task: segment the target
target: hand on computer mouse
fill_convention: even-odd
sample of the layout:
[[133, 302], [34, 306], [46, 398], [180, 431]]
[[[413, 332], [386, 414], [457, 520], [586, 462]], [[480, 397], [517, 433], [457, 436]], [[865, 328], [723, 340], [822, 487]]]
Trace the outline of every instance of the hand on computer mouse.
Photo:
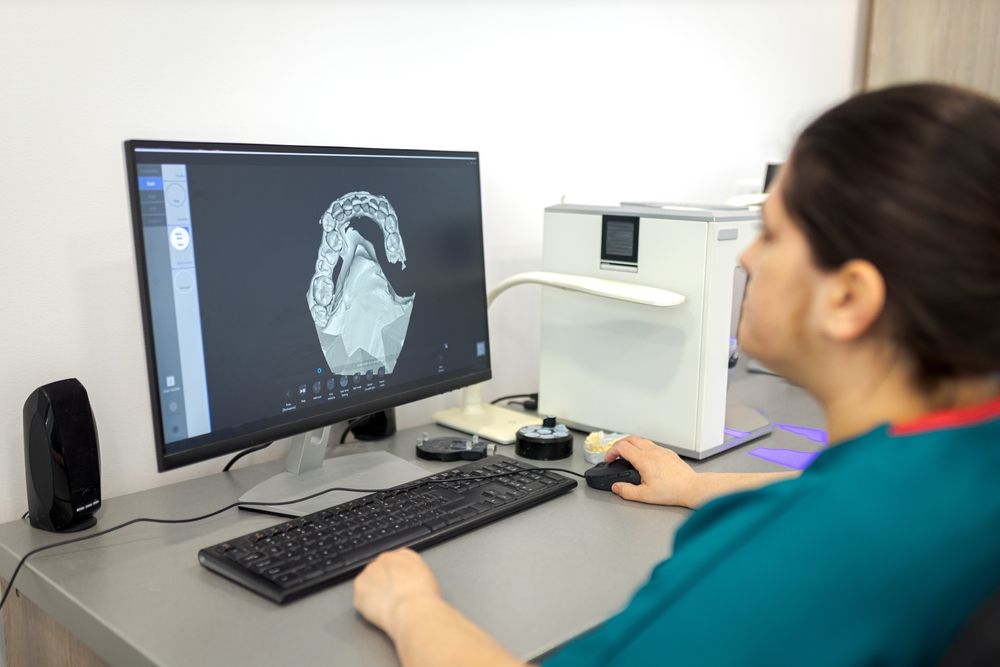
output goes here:
[[584, 476], [588, 486], [597, 490], [610, 491], [615, 483], [622, 482], [637, 485], [641, 483], [641, 478], [638, 472], [630, 462], [622, 458], [618, 458], [613, 461], [599, 463], [586, 471]]
[[620, 457], [626, 459], [634, 466], [641, 476], [641, 483], [637, 485], [621, 482], [615, 483], [610, 490], [625, 499], [652, 504], [692, 507], [696, 505], [694, 490], [698, 474], [673, 451], [658, 445], [649, 440], [631, 435], [618, 441], [606, 452], [605, 461], [610, 462]]

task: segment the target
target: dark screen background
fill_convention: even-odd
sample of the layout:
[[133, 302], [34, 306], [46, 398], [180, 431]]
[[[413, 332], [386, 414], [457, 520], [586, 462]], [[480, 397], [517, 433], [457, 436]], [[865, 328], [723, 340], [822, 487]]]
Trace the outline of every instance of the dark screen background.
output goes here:
[[[473, 160], [454, 160], [322, 157], [160, 154], [157, 163], [186, 163], [212, 429], [216, 433], [279, 417], [289, 391], [302, 384], [325, 383], [332, 376], [321, 349], [306, 298], [314, 272], [323, 232], [319, 219], [335, 199], [359, 189], [386, 197], [396, 211], [406, 256], [406, 269], [386, 260], [382, 230], [368, 218], [357, 219], [351, 224], [375, 246], [385, 276], [399, 296], [416, 295], [405, 342], [394, 370], [378, 394], [419, 387], [421, 383], [438, 382], [454, 372], [488, 368], [488, 357], [476, 357], [476, 341], [487, 341], [478, 164]], [[375, 396], [367, 394], [316, 402], [305, 410], [343, 409], [350, 403], [369, 401]], [[443, 361], [447, 373], [437, 372]]]

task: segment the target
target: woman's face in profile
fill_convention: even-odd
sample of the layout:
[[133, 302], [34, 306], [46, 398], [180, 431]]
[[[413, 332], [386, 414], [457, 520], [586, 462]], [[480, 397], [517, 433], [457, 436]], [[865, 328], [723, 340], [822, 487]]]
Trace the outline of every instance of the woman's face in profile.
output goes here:
[[749, 354], [777, 372], [793, 379], [798, 375], [795, 370], [808, 364], [819, 340], [817, 335], [819, 315], [814, 306], [823, 274], [814, 264], [806, 238], [785, 210], [782, 195], [782, 179], [779, 175], [762, 210], [762, 231], [739, 260], [749, 276], [738, 334], [740, 346]]

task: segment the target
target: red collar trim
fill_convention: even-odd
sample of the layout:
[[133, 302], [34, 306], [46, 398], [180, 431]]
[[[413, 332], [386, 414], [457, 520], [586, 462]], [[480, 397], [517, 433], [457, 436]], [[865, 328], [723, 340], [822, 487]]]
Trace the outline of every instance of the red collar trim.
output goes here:
[[890, 427], [890, 435], [895, 436], [912, 435], [929, 431], [967, 426], [983, 422], [1000, 417], [1000, 396], [983, 403], [966, 407], [937, 411], [913, 420], [899, 424], [895, 424]]

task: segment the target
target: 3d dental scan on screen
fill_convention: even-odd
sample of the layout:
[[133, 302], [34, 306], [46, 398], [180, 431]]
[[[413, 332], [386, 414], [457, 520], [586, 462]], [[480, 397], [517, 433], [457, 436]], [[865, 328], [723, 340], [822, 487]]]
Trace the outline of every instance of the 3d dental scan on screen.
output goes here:
[[406, 338], [415, 296], [398, 297], [384, 272], [374, 245], [350, 224], [356, 217], [376, 221], [384, 239], [385, 257], [388, 262], [406, 268], [406, 257], [396, 212], [385, 197], [361, 191], [346, 194], [334, 201], [321, 217], [322, 232], [318, 260], [307, 298], [325, 358], [332, 372], [346, 376], [375, 370], [382, 375], [393, 372]]
[[159, 468], [163, 470], [265, 443], [490, 378], [478, 153], [456, 152], [131, 141], [126, 144]]

